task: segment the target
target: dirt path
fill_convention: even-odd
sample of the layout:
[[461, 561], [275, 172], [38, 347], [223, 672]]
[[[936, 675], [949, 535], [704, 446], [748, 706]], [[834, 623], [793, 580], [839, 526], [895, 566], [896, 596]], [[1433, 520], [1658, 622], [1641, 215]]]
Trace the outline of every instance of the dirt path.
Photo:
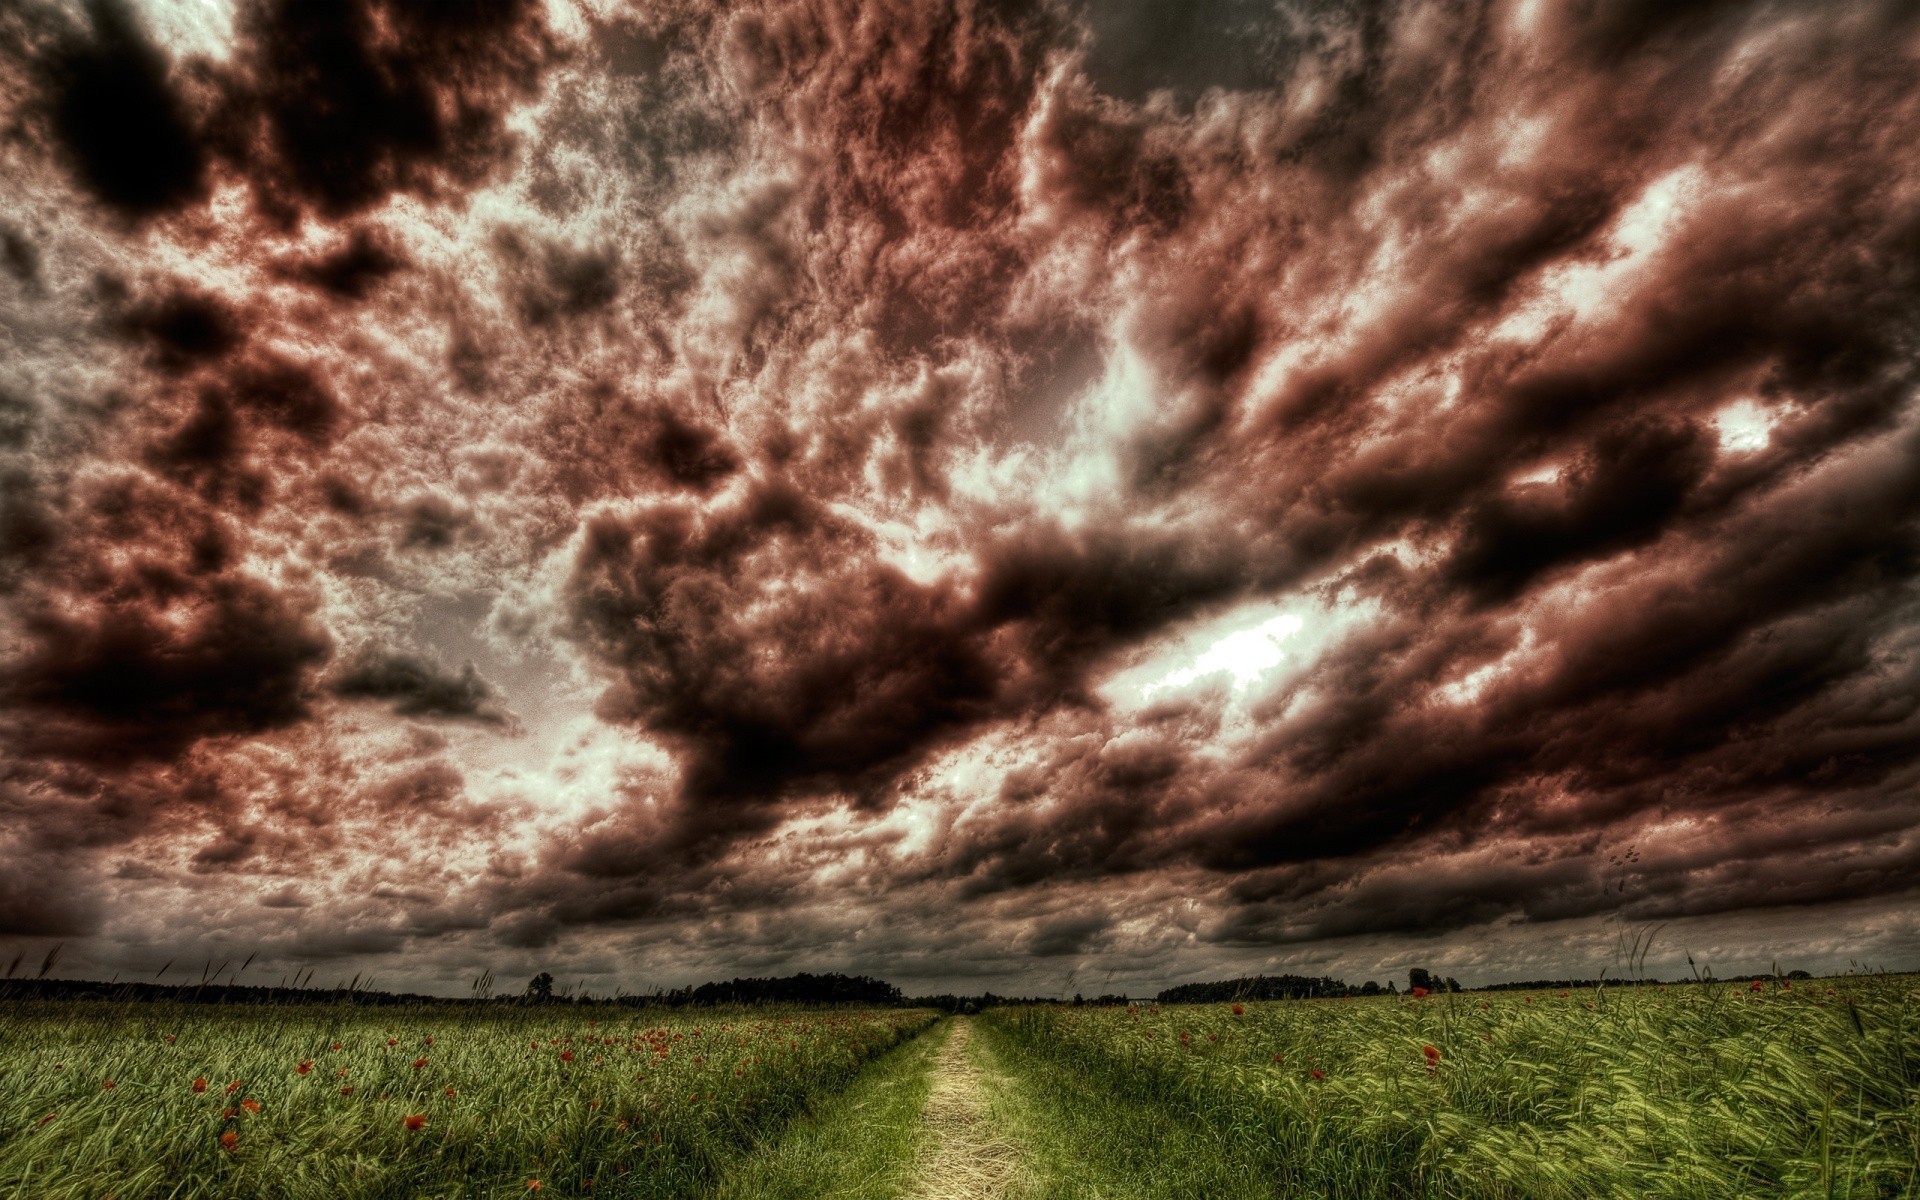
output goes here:
[[1004, 1200], [1014, 1194], [1021, 1172], [1018, 1148], [998, 1132], [990, 1112], [980, 1070], [969, 1050], [971, 1021], [956, 1017], [946, 1043], [935, 1060], [933, 1084], [921, 1118], [929, 1129], [928, 1149], [916, 1164], [913, 1184], [906, 1189], [908, 1200]]

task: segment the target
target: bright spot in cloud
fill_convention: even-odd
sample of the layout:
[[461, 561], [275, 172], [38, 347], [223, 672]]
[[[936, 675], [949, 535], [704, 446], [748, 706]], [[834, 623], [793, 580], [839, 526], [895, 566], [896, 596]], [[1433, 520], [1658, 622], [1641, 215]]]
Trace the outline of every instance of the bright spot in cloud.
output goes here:
[[1773, 423], [1772, 415], [1753, 400], [1745, 399], [1722, 408], [1712, 418], [1722, 451], [1728, 453], [1746, 453], [1762, 450], [1769, 444]]
[[1234, 692], [1242, 693], [1268, 671], [1279, 664], [1285, 656], [1281, 643], [1300, 630], [1304, 621], [1291, 614], [1283, 614], [1252, 628], [1229, 634], [1215, 642], [1196, 658], [1191, 666], [1177, 670], [1143, 689], [1143, 695], [1150, 696], [1154, 691], [1181, 686], [1209, 675], [1224, 674], [1231, 676]]

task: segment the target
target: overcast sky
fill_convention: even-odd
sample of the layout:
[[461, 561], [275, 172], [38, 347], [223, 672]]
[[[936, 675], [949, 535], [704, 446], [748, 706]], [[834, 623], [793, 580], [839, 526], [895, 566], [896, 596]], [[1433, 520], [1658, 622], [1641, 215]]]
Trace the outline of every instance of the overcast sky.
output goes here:
[[795, 969], [873, 972], [907, 987], [1098, 993], [1267, 970], [1398, 980], [1416, 964], [1471, 982], [1594, 973], [1656, 925], [1652, 970], [1920, 964], [1920, 9], [1907, 2], [1067, 3], [1063, 0], [401, 3], [397, 0], [27, 0], [0, 13], [0, 960], [65, 944], [61, 975], [176, 978], [257, 952], [248, 980], [375, 973], [381, 985], [458, 992], [482, 969], [632, 990]]

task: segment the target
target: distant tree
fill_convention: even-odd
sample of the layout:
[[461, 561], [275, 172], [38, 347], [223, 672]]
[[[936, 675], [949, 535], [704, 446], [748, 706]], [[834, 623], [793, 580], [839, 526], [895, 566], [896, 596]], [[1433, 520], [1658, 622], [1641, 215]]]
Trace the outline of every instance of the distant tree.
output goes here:
[[1430, 972], [1423, 968], [1410, 968], [1409, 973], [1409, 989], [1424, 989], [1430, 992], [1438, 989], [1434, 979]]
[[1456, 979], [1452, 977], [1446, 977], [1444, 981], [1446, 990], [1451, 993], [1457, 993], [1462, 990]]
[[1072, 1002], [1074, 1006], [1083, 1006], [1085, 1003], [1083, 995], [1079, 993], [1076, 993], [1073, 998]]
[[1365, 996], [1374, 996], [1380, 994], [1382, 989], [1377, 981], [1371, 980], [1367, 980], [1359, 990], [1359, 994]]
[[1794, 980], [1804, 980], [1813, 978], [1809, 971], [1795, 969], [1787, 973], [1787, 978]]
[[538, 1003], [544, 1003], [551, 1002], [553, 995], [553, 978], [551, 974], [543, 971], [532, 978], [527, 989], [527, 996], [529, 1000]]

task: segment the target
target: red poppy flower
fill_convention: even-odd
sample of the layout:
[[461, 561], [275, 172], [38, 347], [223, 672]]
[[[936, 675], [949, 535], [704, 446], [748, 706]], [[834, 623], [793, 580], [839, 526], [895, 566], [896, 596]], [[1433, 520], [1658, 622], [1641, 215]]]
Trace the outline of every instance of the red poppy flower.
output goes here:
[[192, 1091], [195, 1093], [204, 1093], [207, 1089], [208, 1083], [204, 1077], [199, 1077], [194, 1080], [192, 1084]]
[[427, 1122], [426, 1115], [415, 1114], [404, 1117], [403, 1124], [406, 1130], [410, 1132], [416, 1132], [424, 1128]]
[[570, 1050], [562, 1050], [559, 1056], [560, 1061], [570, 1063], [575, 1061], [575, 1054]]
[[167, 1045], [175, 1044], [176, 1039], [175, 1035], [165, 1035], [164, 1040]]
[[262, 1106], [258, 1100], [248, 1097], [241, 1101], [240, 1107], [251, 1114], [258, 1113]]
[[1431, 1045], [1424, 1045], [1422, 1053], [1429, 1062], [1437, 1062], [1441, 1056], [1441, 1052], [1435, 1047]]
[[111, 1079], [107, 1079], [103, 1081], [103, 1090], [110, 1091], [114, 1089], [116, 1085], [115, 1081]]
[[1325, 1078], [1324, 1072], [1316, 1068], [1309, 1071], [1311, 1079], [1320, 1080]]
[[428, 1059], [423, 1057], [413, 1061], [411, 1065], [413, 1070], [418, 1070], [424, 1067], [428, 1063]]
[[1232, 1013], [1237, 1016], [1244, 1015], [1245, 1009], [1243, 1005], [1235, 1003], [1231, 1009]]
[[227, 1085], [225, 1089], [225, 1094], [230, 1095], [239, 1090], [243, 1085], [243, 1081], [239, 1080], [234, 1080]]
[[236, 1149], [238, 1141], [238, 1136], [236, 1132], [229, 1130], [220, 1135], [218, 1141], [222, 1149], [230, 1152]]
[[1428, 995], [1428, 988], [1417, 986], [1413, 988], [1411, 993], [1414, 998], [1422, 998]]
[[1285, 1061], [1283, 1055], [1275, 1053], [1272, 1057], [1272, 1061], [1276, 1064], [1281, 1064]]
[[352, 1086], [348, 1086], [340, 1088], [340, 1094], [343, 1096], [350, 1096], [354, 1090]]
[[529, 1191], [536, 1191], [541, 1190], [542, 1186], [541, 1182], [536, 1179], [528, 1179], [526, 1186]]
[[386, 1044], [390, 1047], [396, 1046], [398, 1042], [397, 1038], [389, 1038]]
[[228, 1108], [223, 1111], [222, 1120], [234, 1120], [238, 1115], [238, 1109]]
[[456, 1090], [450, 1086], [445, 1088], [445, 1095], [451, 1098], [456, 1096]]
[[338, 1051], [343, 1049], [343, 1043], [337, 1041], [332, 1043], [330, 1048], [334, 1051]]
[[314, 1063], [310, 1060], [302, 1060], [295, 1068], [296, 1074], [303, 1076], [310, 1074]]
[[1753, 992], [1759, 992], [1763, 990], [1763, 984], [1761, 980], [1756, 979], [1751, 982], [1749, 990]]
[[429, 1046], [434, 1045], [434, 1040], [432, 1036], [426, 1036], [424, 1040], [425, 1044]]

